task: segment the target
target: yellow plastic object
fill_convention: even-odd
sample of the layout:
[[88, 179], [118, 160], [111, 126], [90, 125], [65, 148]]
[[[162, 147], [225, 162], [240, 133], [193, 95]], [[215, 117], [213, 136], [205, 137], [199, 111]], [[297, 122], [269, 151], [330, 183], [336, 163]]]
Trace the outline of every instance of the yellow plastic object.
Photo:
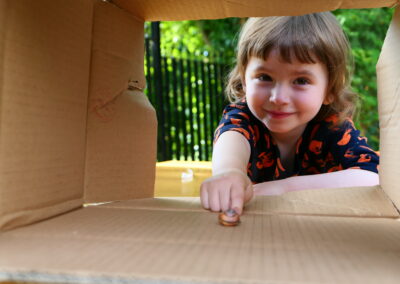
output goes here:
[[156, 164], [155, 197], [168, 197], [183, 196], [190, 197], [199, 196], [200, 192], [200, 186], [203, 181], [212, 175], [211, 162], [199, 161], [164, 161]]

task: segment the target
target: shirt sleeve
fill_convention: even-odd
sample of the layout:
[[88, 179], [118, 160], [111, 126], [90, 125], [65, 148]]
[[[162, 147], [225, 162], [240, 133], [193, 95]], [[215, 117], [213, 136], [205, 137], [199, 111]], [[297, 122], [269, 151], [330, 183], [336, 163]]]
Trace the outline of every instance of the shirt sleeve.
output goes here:
[[251, 120], [249, 111], [247, 107], [244, 103], [240, 103], [236, 104], [231, 104], [226, 107], [223, 112], [223, 115], [220, 121], [219, 125], [215, 131], [214, 136], [214, 144], [222, 134], [227, 131], [235, 131], [241, 134], [249, 141], [250, 145], [254, 145], [254, 129], [251, 124]]
[[353, 122], [348, 118], [343, 124], [343, 125], [334, 131], [331, 147], [333, 153], [336, 158], [338, 156], [339, 162], [343, 169], [362, 169], [378, 173], [379, 165], [379, 154], [376, 152], [368, 145], [366, 137], [360, 136], [360, 131], [355, 128]]

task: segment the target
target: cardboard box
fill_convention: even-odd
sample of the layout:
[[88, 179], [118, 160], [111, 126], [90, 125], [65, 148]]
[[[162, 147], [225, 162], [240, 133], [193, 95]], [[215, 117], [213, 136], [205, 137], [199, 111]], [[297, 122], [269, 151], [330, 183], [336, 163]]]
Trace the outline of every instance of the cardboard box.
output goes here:
[[[328, 1], [260, 0], [163, 0], [115, 0], [111, 3], [91, 0], [54, 1], [50, 0], [0, 0], [0, 218], [0, 281], [22, 281], [56, 283], [398, 283], [400, 279], [400, 226], [398, 209], [400, 205], [400, 136], [400, 52], [400, 11], [398, 7], [388, 32], [378, 64], [379, 106], [381, 146], [380, 186], [345, 189], [327, 189], [288, 193], [282, 196], [258, 198], [248, 205], [238, 227], [228, 228], [217, 225], [217, 214], [202, 210], [198, 198], [154, 198], [156, 147], [156, 118], [154, 110], [141, 91], [145, 85], [143, 70], [143, 21], [199, 19], [248, 16], [293, 15], [343, 8], [367, 8], [397, 5], [397, 0], [332, 0]], [[97, 206], [84, 206], [85, 203], [97, 203]]]

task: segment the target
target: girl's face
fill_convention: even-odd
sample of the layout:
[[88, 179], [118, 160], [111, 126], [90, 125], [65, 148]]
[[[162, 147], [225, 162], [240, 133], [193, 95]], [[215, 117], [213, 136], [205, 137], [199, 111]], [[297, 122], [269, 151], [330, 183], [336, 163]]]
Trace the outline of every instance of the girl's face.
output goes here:
[[245, 72], [244, 89], [247, 102], [250, 109], [255, 116], [266, 125], [275, 139], [279, 141], [284, 141], [288, 139], [296, 139], [300, 137], [309, 121], [313, 119], [319, 111], [322, 104], [329, 104], [327, 93], [328, 77], [327, 69], [325, 65], [320, 63], [312, 64], [305, 64], [295, 60], [290, 63], [284, 62], [277, 51], [272, 51], [266, 60], [255, 57], [251, 57], [249, 61]]

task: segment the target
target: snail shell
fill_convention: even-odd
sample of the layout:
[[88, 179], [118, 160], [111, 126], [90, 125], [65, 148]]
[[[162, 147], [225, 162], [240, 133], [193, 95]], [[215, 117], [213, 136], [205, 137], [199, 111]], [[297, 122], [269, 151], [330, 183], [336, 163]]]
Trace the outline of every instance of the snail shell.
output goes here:
[[239, 224], [240, 222], [240, 215], [233, 209], [229, 209], [229, 210], [222, 212], [219, 215], [219, 223], [224, 226], [235, 226]]

